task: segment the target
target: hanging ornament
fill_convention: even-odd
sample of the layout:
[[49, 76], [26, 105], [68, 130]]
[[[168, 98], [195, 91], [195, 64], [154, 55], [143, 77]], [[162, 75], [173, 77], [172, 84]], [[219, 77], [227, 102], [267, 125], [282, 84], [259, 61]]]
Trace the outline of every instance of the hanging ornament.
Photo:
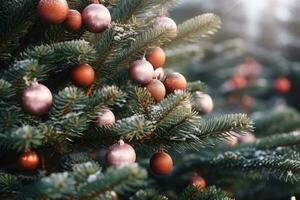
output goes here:
[[53, 98], [51, 91], [45, 86], [41, 84], [35, 83], [33, 83], [33, 84], [24, 89], [21, 96], [21, 103], [24, 110], [29, 113], [34, 115], [38, 115], [39, 116], [47, 113], [50, 108], [52, 104]]
[[196, 174], [194, 175], [193, 176], [190, 182], [190, 185], [195, 186], [201, 189], [205, 188], [206, 187], [206, 183], [205, 179], [204, 179], [200, 176]]
[[136, 158], [136, 154], [134, 149], [133, 148], [133, 147], [128, 144], [124, 143], [124, 141], [120, 140], [119, 142], [115, 144], [110, 147], [106, 154], [106, 160], [108, 165], [111, 166], [120, 166], [129, 165], [135, 163]]
[[160, 150], [160, 151], [156, 153], [151, 157], [150, 162], [150, 167], [153, 173], [157, 174], [155, 175], [160, 175], [165, 176], [172, 172], [173, 165], [173, 161], [170, 155], [166, 153], [162, 150]]
[[99, 112], [98, 113], [96, 121], [97, 127], [101, 128], [107, 126], [113, 125], [115, 122], [115, 116], [113, 112], [111, 110], [107, 109], [104, 109]]
[[237, 75], [236, 75], [233, 77], [228, 81], [227, 80], [225, 87], [226, 85], [227, 89], [232, 90], [237, 90], [245, 88], [247, 85], [247, 81], [244, 77]]
[[233, 135], [230, 135], [230, 136], [225, 139], [227, 139], [226, 142], [227, 146], [231, 148], [233, 148], [237, 146], [239, 141], [238, 142], [238, 137]]
[[173, 37], [175, 38], [177, 35], [177, 25], [174, 20], [168, 17], [164, 16], [159, 16], [161, 17], [157, 17], [154, 21], [154, 28], [165, 28], [173, 32], [174, 33]]
[[40, 0], [37, 8], [40, 16], [45, 22], [55, 24], [59, 24], [66, 20], [68, 14], [69, 8], [68, 4], [66, 0]]
[[83, 22], [86, 26], [89, 31], [93, 33], [100, 33], [106, 30], [110, 26], [111, 22], [111, 16], [109, 10], [104, 6], [98, 3], [94, 3], [89, 5], [83, 10], [82, 14], [82, 18]]
[[138, 84], [143, 85], [145, 85], [149, 83], [152, 79], [154, 72], [153, 66], [147, 61], [145, 60], [138, 60], [131, 63], [129, 70], [129, 75], [132, 80]]
[[277, 92], [283, 94], [288, 93], [290, 91], [291, 85], [290, 81], [286, 78], [284, 77], [279, 77], [281, 78], [277, 78], [274, 84], [274, 86]]
[[39, 164], [40, 164], [40, 160], [38, 155], [35, 151], [31, 150], [27, 150], [19, 157], [18, 162], [19, 167], [23, 170], [32, 171], [38, 168]]
[[174, 73], [168, 73], [165, 79], [164, 84], [168, 92], [174, 92], [176, 90], [186, 90], [187, 88], [187, 82], [184, 76], [177, 72], [172, 72]]
[[163, 100], [166, 94], [166, 90], [164, 84], [160, 81], [156, 79], [152, 79], [146, 86], [147, 91], [148, 90], [155, 102], [159, 102]]
[[153, 78], [156, 79], [160, 80], [161, 82], [163, 80], [164, 76], [164, 69], [160, 67], [156, 69], [155, 68]]
[[166, 58], [165, 52], [159, 47], [154, 47], [156, 48], [149, 49], [146, 55], [146, 60], [150, 62], [154, 68], [155, 69], [156, 69], [163, 66], [165, 64]]
[[198, 112], [202, 114], [206, 114], [212, 112], [214, 107], [214, 104], [212, 99], [210, 95], [202, 93], [203, 92], [196, 92], [195, 94], [194, 103], [194, 107]]
[[68, 29], [73, 30], [79, 30], [81, 28], [82, 24], [82, 17], [80, 12], [76, 10], [70, 9], [68, 12], [67, 19], [66, 17], [65, 23]]
[[79, 87], [87, 87], [91, 85], [94, 82], [95, 78], [95, 72], [93, 68], [88, 64], [81, 64], [79, 65], [73, 69], [71, 76], [73, 84]]
[[254, 134], [252, 133], [246, 133], [248, 134], [239, 135], [238, 137], [238, 141], [241, 143], [249, 144], [250, 143], [254, 143], [256, 140], [256, 138]]

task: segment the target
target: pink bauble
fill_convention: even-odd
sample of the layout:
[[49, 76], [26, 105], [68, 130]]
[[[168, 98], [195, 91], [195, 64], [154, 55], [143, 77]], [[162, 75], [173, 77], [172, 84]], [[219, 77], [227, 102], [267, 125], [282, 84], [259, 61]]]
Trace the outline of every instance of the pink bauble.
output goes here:
[[194, 102], [194, 108], [199, 112], [202, 114], [206, 114], [212, 112], [212, 111], [214, 107], [213, 101], [210, 95], [202, 93], [203, 92], [196, 92]]
[[28, 87], [22, 92], [21, 99], [21, 103], [24, 110], [29, 113], [35, 115], [42, 115], [47, 113], [50, 108], [52, 104], [53, 99], [51, 91], [45, 86], [41, 84], [36, 83]]
[[155, 68], [153, 78], [156, 79], [161, 80], [159, 81], [163, 81], [164, 75], [164, 69], [161, 67], [160, 67], [156, 69]]
[[108, 109], [104, 109], [100, 111], [97, 116], [96, 123], [99, 128], [100, 128], [107, 126], [112, 125], [115, 123], [115, 116], [113, 112], [110, 110]]
[[129, 75], [132, 80], [138, 84], [143, 85], [145, 85], [149, 83], [152, 79], [154, 72], [153, 66], [147, 61], [145, 60], [138, 60], [131, 63], [129, 70]]
[[170, 18], [165, 16], [160, 16], [162, 17], [157, 17], [154, 22], [154, 28], [165, 28], [173, 32], [174, 32], [174, 37], [176, 37], [177, 33], [177, 25], [174, 20]]
[[253, 143], [257, 140], [256, 139], [255, 135], [251, 133], [246, 133], [248, 134], [241, 135], [240, 134], [238, 138], [239, 142], [248, 144], [249, 143]]
[[88, 5], [83, 11], [82, 14], [82, 18], [83, 22], [86, 26], [89, 31], [93, 33], [99, 33], [105, 31], [110, 26], [111, 22], [111, 16], [109, 11], [105, 6], [98, 4], [93, 3], [93, 4]]
[[106, 154], [106, 160], [108, 165], [111, 166], [120, 166], [129, 165], [135, 163], [136, 158], [136, 154], [134, 149], [133, 148], [133, 147], [128, 144], [124, 143], [122, 140], [120, 141], [109, 148], [108, 152]]

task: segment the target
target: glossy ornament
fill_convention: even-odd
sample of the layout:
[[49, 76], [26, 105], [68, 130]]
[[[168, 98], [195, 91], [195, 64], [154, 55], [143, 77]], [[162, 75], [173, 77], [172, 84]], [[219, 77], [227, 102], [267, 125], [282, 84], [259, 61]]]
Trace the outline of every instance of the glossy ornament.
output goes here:
[[168, 17], [164, 16], [159, 16], [161, 17], [157, 17], [154, 21], [154, 28], [161, 29], [161, 28], [165, 28], [172, 32], [173, 32], [172, 38], [173, 37], [174, 39], [177, 35], [177, 25], [174, 20]]
[[31, 150], [27, 150], [19, 157], [18, 162], [19, 167], [23, 170], [32, 171], [38, 168], [39, 164], [40, 164], [40, 160], [38, 155], [35, 151]]
[[190, 184], [199, 188], [202, 189], [206, 187], [206, 183], [205, 178], [204, 180], [201, 176], [197, 175], [194, 175], [191, 180], [190, 183]]
[[149, 83], [152, 79], [154, 72], [153, 66], [147, 61], [145, 60], [138, 60], [131, 63], [129, 70], [129, 75], [131, 79], [132, 80], [138, 84], [143, 85], [145, 85]]
[[276, 79], [276, 80], [274, 84], [274, 86], [277, 92], [283, 94], [288, 93], [290, 91], [291, 85], [290, 81], [286, 78], [284, 77], [283, 77]]
[[165, 64], [166, 60], [166, 56], [164, 50], [159, 47], [154, 47], [156, 48], [149, 49], [147, 54], [146, 55], [146, 60], [150, 62], [154, 68], [155, 69], [156, 69], [163, 66]]
[[71, 76], [71, 77], [73, 84], [79, 87], [87, 87], [91, 85], [94, 82], [95, 78], [95, 72], [93, 68], [88, 64], [81, 64], [79, 65], [73, 69]]
[[109, 166], [120, 166], [129, 165], [135, 163], [136, 158], [136, 154], [135, 151], [131, 145], [125, 143], [122, 140], [110, 147], [106, 154], [106, 161]]
[[101, 128], [107, 126], [113, 125], [115, 122], [115, 116], [113, 112], [111, 110], [107, 109], [104, 109], [99, 112], [98, 113], [96, 121], [97, 127]]
[[68, 4], [66, 0], [40, 0], [37, 7], [38, 11], [39, 14], [43, 21], [53, 24], [59, 24], [66, 20], [68, 14], [69, 8]]
[[68, 29], [73, 30], [79, 30], [81, 28], [82, 24], [82, 17], [80, 12], [76, 10], [70, 9], [68, 12], [67, 19], [66, 17], [65, 23]]
[[82, 18], [83, 22], [89, 31], [93, 33], [100, 33], [106, 30], [110, 26], [111, 22], [111, 16], [109, 11], [106, 7], [102, 5], [97, 3], [94, 3], [89, 5], [83, 10], [82, 14]]
[[187, 86], [187, 82], [184, 76], [178, 72], [168, 73], [165, 79], [164, 84], [168, 92], [174, 92], [176, 90], [186, 90], [188, 85]]
[[210, 95], [202, 93], [203, 92], [196, 92], [195, 94], [194, 103], [194, 107], [199, 113], [203, 114], [207, 114], [213, 111], [214, 105], [213, 101]]
[[33, 115], [37, 115], [39, 116], [47, 113], [51, 107], [53, 99], [52, 93], [51, 92], [45, 85], [36, 83], [33, 83], [33, 84], [24, 89], [21, 96], [21, 103], [24, 110], [29, 113]]
[[148, 90], [155, 102], [159, 102], [163, 100], [164, 99], [166, 94], [166, 90], [164, 84], [160, 81], [156, 79], [152, 79], [151, 82], [146, 85], [146, 89]]
[[165, 176], [169, 174], [170, 174], [173, 168], [173, 161], [170, 155], [161, 150], [153, 155], [150, 160], [150, 167], [153, 173], [154, 173], [157, 175]]
[[163, 81], [164, 77], [164, 69], [160, 67], [160, 68], [155, 69], [154, 72], [153, 78], [156, 79], [161, 80], [159, 81]]

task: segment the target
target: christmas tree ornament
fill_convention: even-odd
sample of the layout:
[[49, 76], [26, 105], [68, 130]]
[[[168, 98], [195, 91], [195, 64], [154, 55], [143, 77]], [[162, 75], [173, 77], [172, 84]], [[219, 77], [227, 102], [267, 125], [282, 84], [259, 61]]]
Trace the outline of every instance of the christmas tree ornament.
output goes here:
[[33, 115], [37, 115], [39, 116], [47, 113], [50, 108], [52, 104], [53, 98], [51, 91], [45, 86], [41, 84], [35, 83], [33, 83], [33, 84], [24, 89], [21, 95], [21, 103], [24, 110], [29, 113]]
[[154, 28], [156, 28], [160, 29], [161, 28], [165, 28], [173, 32], [174, 33], [173, 37], [176, 37], [177, 35], [177, 25], [174, 20], [168, 17], [164, 16], [159, 16], [161, 17], [157, 17], [154, 21]]
[[164, 84], [168, 92], [174, 92], [176, 90], [186, 90], [187, 88], [187, 82], [184, 76], [181, 74], [177, 72], [171, 72], [173, 73], [168, 73], [165, 79]]
[[96, 121], [97, 127], [101, 128], [107, 126], [113, 125], [115, 122], [115, 117], [114, 113], [111, 110], [107, 109], [103, 109], [99, 112], [98, 112]]
[[111, 15], [109, 11], [106, 7], [102, 5], [97, 3], [94, 3], [89, 5], [83, 10], [82, 14], [82, 18], [83, 22], [89, 31], [93, 33], [100, 33], [106, 30], [110, 26], [111, 22]]
[[156, 79], [157, 79], [161, 81], [163, 80], [164, 76], [164, 69], [160, 67], [160, 68], [155, 69], [154, 72], [153, 78]]
[[238, 137], [238, 141], [241, 143], [249, 144], [250, 143], [254, 143], [256, 140], [256, 138], [254, 134], [252, 133], [246, 133], [248, 134], [239, 135]]
[[81, 28], [82, 24], [82, 17], [80, 12], [76, 10], [70, 9], [68, 12], [67, 19], [66, 17], [65, 23], [68, 29], [73, 30], [79, 30]]
[[290, 81], [286, 78], [285, 77], [282, 77], [278, 78], [275, 80], [274, 87], [277, 92], [283, 94], [288, 93], [290, 91], [291, 85]]
[[146, 60], [150, 62], [154, 68], [155, 69], [156, 69], [163, 66], [165, 64], [166, 58], [165, 52], [160, 47], [156, 47], [154, 48], [153, 48], [149, 50], [148, 51], [146, 55]]
[[68, 14], [69, 8], [68, 4], [66, 0], [40, 0], [37, 7], [38, 11], [39, 14], [43, 21], [53, 24], [59, 24], [66, 20]]
[[214, 104], [212, 99], [210, 95], [202, 93], [203, 92], [196, 92], [194, 96], [194, 103], [193, 107], [200, 113], [202, 114], [206, 114], [212, 112], [214, 107]]
[[73, 69], [71, 76], [71, 77], [73, 84], [79, 87], [87, 87], [91, 85], [94, 82], [95, 78], [95, 72], [93, 68], [88, 64], [81, 64], [79, 65]]
[[150, 162], [150, 167], [153, 173], [154, 173], [157, 175], [165, 176], [172, 172], [173, 165], [173, 161], [170, 155], [166, 153], [162, 150], [160, 150], [160, 151], [156, 153], [151, 157]]
[[237, 67], [237, 74], [243, 77], [249, 82], [254, 82], [258, 77], [261, 73], [262, 71], [262, 67], [255, 59], [251, 58], [248, 58], [244, 61], [246, 62], [242, 64]]
[[135, 163], [136, 158], [136, 154], [135, 151], [131, 145], [124, 143], [124, 141], [120, 140], [119, 142], [115, 144], [110, 147], [106, 154], [106, 161], [109, 166], [120, 166], [129, 165]]
[[231, 148], [233, 148], [237, 146], [239, 141], [238, 142], [238, 137], [233, 135], [230, 135], [230, 136], [225, 139], [227, 139], [226, 142], [227, 146]]
[[38, 168], [39, 164], [40, 164], [40, 160], [38, 155], [35, 151], [31, 150], [27, 150], [19, 157], [18, 162], [19, 167], [23, 170], [32, 171]]
[[204, 179], [200, 176], [196, 174], [194, 175], [193, 176], [190, 182], [190, 185], [195, 186], [201, 189], [205, 188], [206, 187], [206, 183], [205, 179]]
[[166, 90], [164, 84], [160, 81], [156, 79], [152, 79], [146, 86], [147, 91], [148, 90], [155, 102], [159, 102], [164, 99], [166, 94]]
[[232, 90], [236, 90], [245, 88], [247, 85], [247, 81], [244, 77], [237, 75], [235, 75], [235, 76], [231, 78], [227, 83], [226, 81], [226, 85], [227, 89]]
[[129, 70], [129, 75], [132, 80], [138, 84], [143, 85], [145, 85], [149, 83], [152, 79], [154, 72], [153, 66], [147, 61], [145, 60], [138, 60], [131, 63]]

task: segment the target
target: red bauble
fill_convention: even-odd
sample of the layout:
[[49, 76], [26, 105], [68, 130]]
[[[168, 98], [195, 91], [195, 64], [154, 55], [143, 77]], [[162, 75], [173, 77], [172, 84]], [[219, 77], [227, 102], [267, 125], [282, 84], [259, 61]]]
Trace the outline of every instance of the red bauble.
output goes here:
[[166, 94], [166, 90], [164, 84], [160, 81], [156, 79], [152, 79], [151, 82], [146, 85], [147, 90], [148, 90], [155, 102], [159, 102], [163, 100]]
[[157, 79], [162, 81], [164, 77], [164, 69], [160, 67], [156, 69], [155, 68], [153, 78], [156, 79]]
[[66, 0], [40, 0], [38, 4], [38, 12], [41, 18], [46, 22], [54, 24], [59, 24], [63, 22], [67, 17], [69, 8], [68, 4]]
[[133, 148], [133, 147], [128, 144], [124, 143], [122, 140], [120, 141], [112, 146], [111, 146], [106, 154], [106, 160], [108, 165], [111, 166], [120, 166], [129, 165], [135, 163], [136, 158], [136, 154], [134, 149]]
[[176, 37], [177, 35], [177, 25], [174, 21], [174, 20], [165, 16], [160, 16], [162, 17], [157, 17], [154, 22], [154, 28], [161, 29], [161, 28], [165, 28], [174, 33], [173, 37]]
[[162, 151], [156, 153], [151, 157], [150, 162], [150, 167], [152, 171], [153, 172], [158, 175], [166, 176], [167, 175], [172, 171], [173, 165], [173, 161], [170, 155]]
[[151, 49], [150, 49], [146, 55], [146, 60], [150, 62], [154, 68], [155, 69], [156, 69], [163, 66], [165, 64], [166, 58], [165, 52], [160, 47], [156, 47]]
[[194, 105], [195, 109], [202, 114], [206, 114], [212, 112], [214, 107], [214, 104], [212, 99], [210, 95], [202, 93], [203, 92], [196, 92], [195, 94]]
[[101, 128], [107, 126], [113, 125], [115, 122], [115, 116], [113, 112], [110, 110], [108, 109], [104, 109], [102, 110], [98, 113], [97, 120], [96, 118], [97, 127]]
[[79, 30], [81, 28], [82, 22], [82, 17], [80, 12], [76, 10], [70, 9], [68, 12], [67, 18], [65, 22], [65, 23], [68, 28], [68, 29], [73, 30]]
[[18, 160], [18, 164], [21, 169], [23, 170], [32, 171], [38, 168], [39, 164], [40, 164], [40, 160], [38, 155], [35, 151], [29, 150], [27, 150], [22, 154]]
[[166, 78], [164, 82], [164, 84], [168, 92], [174, 92], [176, 90], [186, 90], [187, 88], [187, 82], [184, 76], [177, 72], [175, 72], [167, 74]]
[[73, 84], [79, 87], [87, 87], [91, 85], [94, 82], [95, 78], [95, 72], [93, 68], [88, 64], [81, 64], [74, 68], [71, 75], [71, 76]]
[[29, 113], [35, 115], [42, 115], [47, 113], [50, 108], [52, 104], [53, 98], [51, 91], [45, 86], [41, 84], [35, 83], [23, 90], [21, 97], [21, 103], [24, 110]]
[[204, 180], [201, 176], [195, 175], [194, 175], [191, 180], [190, 183], [190, 184], [199, 188], [202, 189], [206, 187], [206, 183], [205, 178]]
[[83, 10], [82, 14], [82, 18], [83, 22], [86, 26], [89, 31], [93, 33], [99, 33], [105, 31], [110, 26], [111, 22], [111, 16], [109, 11], [105, 6], [95, 3], [89, 5]]
[[154, 72], [153, 66], [147, 61], [145, 60], [138, 60], [131, 63], [129, 70], [129, 75], [132, 80], [138, 84], [143, 85], [145, 85], [149, 83], [152, 79]]
[[236, 90], [245, 88], [247, 85], [247, 81], [244, 77], [236, 75], [237, 76], [232, 77], [227, 83], [227, 85], [228, 89], [232, 90]]
[[274, 84], [274, 88], [275, 86], [276, 91], [282, 94], [288, 93], [290, 91], [291, 85], [290, 81], [286, 78], [284, 77], [283, 77], [276, 79], [276, 80]]

